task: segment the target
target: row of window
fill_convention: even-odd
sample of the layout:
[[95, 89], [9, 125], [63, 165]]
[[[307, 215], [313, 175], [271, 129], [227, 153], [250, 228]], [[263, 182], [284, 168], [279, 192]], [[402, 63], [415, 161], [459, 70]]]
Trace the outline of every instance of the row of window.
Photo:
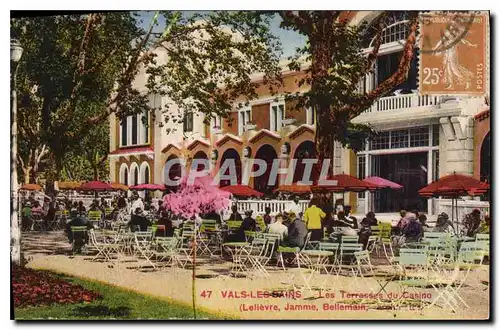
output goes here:
[[145, 112], [141, 114], [137, 114], [123, 118], [120, 123], [120, 147], [139, 145], [148, 144], [149, 142], [150, 129], [149, 122], [149, 112]]
[[380, 132], [377, 136], [370, 140], [369, 146], [370, 150], [393, 149], [413, 147], [435, 146], [439, 146], [439, 125], [434, 125], [430, 126], [426, 126], [407, 129], [390, 131]]
[[[278, 131], [283, 125], [285, 118], [285, 114], [286, 110], [284, 101], [277, 103], [272, 103], [270, 106], [270, 127], [269, 125], [271, 131]], [[252, 113], [251, 108], [245, 108], [238, 111], [238, 134], [241, 135], [245, 130], [246, 125], [252, 121]], [[315, 125], [315, 110], [309, 107], [306, 111], [306, 124], [311, 125]]]
[[146, 184], [150, 183], [150, 172], [149, 165], [146, 163], [141, 164], [141, 167], [138, 166], [137, 163], [132, 163], [130, 167], [130, 171], [126, 164], [122, 164], [120, 168], [119, 177], [119, 182], [122, 184], [132, 186], [140, 184]]

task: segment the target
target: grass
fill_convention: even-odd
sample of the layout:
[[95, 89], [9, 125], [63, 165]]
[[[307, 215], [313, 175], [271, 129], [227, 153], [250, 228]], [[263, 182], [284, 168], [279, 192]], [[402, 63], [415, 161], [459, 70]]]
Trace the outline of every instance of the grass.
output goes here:
[[[114, 286], [63, 275], [55, 275], [72, 283], [81, 285], [85, 288], [102, 294], [102, 299], [96, 300], [90, 303], [66, 304], [55, 304], [48, 306], [42, 306], [19, 308], [15, 310], [15, 320], [42, 320], [52, 319], [75, 320], [98, 320], [113, 319], [117, 320], [138, 319], [146, 320], [144, 319], [167, 320], [172, 319], [191, 320], [195, 320], [192, 306], [173, 302], [139, 294], [123, 289]], [[220, 315], [203, 311], [197, 309], [196, 314], [196, 319], [227, 319], [227, 316]]]

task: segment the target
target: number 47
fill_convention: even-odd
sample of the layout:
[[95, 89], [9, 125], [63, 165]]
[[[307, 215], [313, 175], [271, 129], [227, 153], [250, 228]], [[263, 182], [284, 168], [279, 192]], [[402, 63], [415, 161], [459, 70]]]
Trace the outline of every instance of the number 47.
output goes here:
[[424, 73], [425, 77], [423, 81], [423, 84], [429, 85], [429, 84], [433, 85], [437, 85], [439, 82], [441, 74], [442, 76], [442, 71], [439, 70], [439, 68], [432, 68], [425, 67], [424, 69]]
[[210, 290], [203, 290], [200, 295], [201, 297], [206, 298], [210, 298], [211, 296], [212, 291]]

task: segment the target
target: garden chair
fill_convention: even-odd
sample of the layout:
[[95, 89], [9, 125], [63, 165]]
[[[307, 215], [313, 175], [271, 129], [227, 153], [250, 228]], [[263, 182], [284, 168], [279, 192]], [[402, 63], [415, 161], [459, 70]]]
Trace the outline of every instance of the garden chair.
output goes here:
[[327, 274], [332, 274], [333, 270], [337, 267], [338, 263], [338, 256], [340, 244], [338, 243], [321, 242], [319, 245], [319, 250], [326, 251], [330, 251], [334, 253], [332, 257], [330, 258], [330, 262], [327, 267], [330, 268], [327, 272]]
[[142, 257], [155, 269], [156, 268], [155, 264], [151, 260], [154, 254], [152, 247], [152, 241], [153, 237], [152, 232], [145, 231], [147, 232], [136, 231], [134, 234], [135, 247], [136, 249], [136, 254], [139, 258]]
[[180, 254], [179, 259], [183, 268], [185, 268], [188, 263], [192, 263], [193, 261], [192, 257], [194, 252], [193, 246], [193, 242], [195, 238], [195, 231], [189, 228], [195, 228], [186, 226], [186, 229], [183, 229], [180, 235], [179, 246], [178, 250]]
[[359, 236], [356, 235], [354, 236], [343, 235], [341, 239], [341, 242], [342, 244], [347, 243], [351, 243], [355, 244], [358, 243], [359, 239]]
[[336, 274], [337, 278], [343, 270], [347, 270], [347, 271], [355, 276], [356, 272], [356, 264], [355, 253], [363, 250], [363, 245], [356, 243], [341, 243], [339, 250], [340, 254], [338, 260]]
[[274, 242], [265, 238], [256, 238], [253, 239], [249, 248], [246, 255], [242, 256], [245, 258], [244, 262], [248, 261], [250, 265], [248, 271], [252, 277], [255, 275], [255, 277], [269, 277], [269, 274], [265, 268], [270, 258], [268, 258], [271, 253], [268, 251], [272, 251], [274, 247]]
[[98, 241], [95, 229], [89, 230], [90, 236], [91, 247], [95, 249], [98, 252], [91, 261], [98, 259], [101, 255], [105, 262], [108, 261], [113, 262], [112, 253], [118, 253], [119, 249], [119, 245], [117, 243], [113, 242]]
[[277, 254], [277, 262], [276, 266], [277, 266], [281, 263], [283, 270], [286, 270], [284, 262], [283, 254], [286, 253], [293, 253], [294, 257], [291, 263], [296, 263], [300, 269], [301, 260], [300, 256], [300, 252], [303, 251], [308, 244], [310, 240], [311, 234], [311, 232], [308, 232], [305, 239], [304, 244], [302, 247], [296, 247], [278, 246], [276, 250]]
[[484, 250], [485, 254], [483, 255], [489, 258], [490, 244], [490, 235], [488, 234], [476, 234], [476, 242], [482, 246]]
[[63, 216], [62, 211], [56, 211], [52, 220], [51, 218], [47, 223], [47, 228], [48, 230], [57, 231], [62, 229], [64, 225], [63, 222]]
[[88, 214], [88, 218], [89, 222], [91, 222], [94, 227], [100, 227], [100, 224], [102, 220], [102, 212], [100, 211], [89, 211]]
[[228, 230], [233, 231], [235, 231], [239, 229], [242, 221], [227, 221], [226, 225], [227, 223]]
[[43, 219], [41, 215], [37, 214], [32, 214], [32, 223], [31, 230], [34, 231], [46, 231], [47, 229], [45, 224], [45, 220]]
[[[411, 289], [414, 294], [422, 293], [422, 289], [433, 284], [430, 279], [430, 272], [431, 268], [429, 266], [427, 253], [426, 249], [413, 249], [401, 248], [398, 260], [398, 263], [401, 269], [400, 280], [397, 282], [402, 290], [399, 299], [394, 299], [394, 305], [400, 308], [404, 303], [403, 298]], [[419, 306], [423, 310], [423, 302], [421, 299]]]
[[258, 215], [255, 220], [256, 220], [257, 225], [260, 231], [262, 231], [262, 232], [266, 230], [266, 225], [262, 216]]
[[254, 231], [244, 231], [245, 237], [245, 241], [251, 243], [252, 241], [256, 236], [256, 232]]
[[156, 249], [152, 252], [154, 256], [158, 262], [164, 262], [163, 269], [169, 266], [175, 270], [177, 266], [181, 264], [178, 257], [178, 239], [174, 237], [156, 237], [155, 240]]

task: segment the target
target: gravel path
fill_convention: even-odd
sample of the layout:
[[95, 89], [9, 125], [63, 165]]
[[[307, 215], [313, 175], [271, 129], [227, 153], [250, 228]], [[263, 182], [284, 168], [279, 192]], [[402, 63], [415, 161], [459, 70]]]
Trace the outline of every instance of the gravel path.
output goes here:
[[[461, 295], [470, 307], [455, 314], [439, 306], [425, 309], [423, 313], [407, 308], [396, 310], [385, 310], [373, 309], [369, 299], [353, 301], [347, 298], [347, 294], [366, 294], [379, 287], [375, 279], [354, 282], [352, 278], [341, 276], [337, 279], [333, 276], [321, 275], [315, 276], [311, 282], [313, 287], [323, 282], [328, 283], [326, 292], [312, 291], [293, 287], [292, 283], [301, 284], [303, 279], [295, 268], [286, 272], [279, 270], [270, 270], [270, 278], [262, 279], [236, 278], [226, 276], [230, 264], [223, 261], [212, 261], [203, 258], [197, 270], [198, 275], [195, 284], [197, 308], [246, 319], [482, 319], [489, 318], [489, 288], [487, 284], [489, 275], [487, 266], [474, 272], [474, 276], [469, 276], [466, 287], [461, 290]], [[179, 269], [175, 271], [169, 268], [164, 270], [140, 269], [137, 262], [124, 262], [113, 265], [92, 260], [89, 256], [69, 256], [64, 254], [69, 248], [61, 233], [39, 234], [28, 233], [23, 239], [23, 249], [30, 260], [28, 267], [51, 270], [83, 278], [95, 280], [129, 289], [143, 294], [170, 299], [192, 305], [191, 270]], [[273, 291], [293, 291], [297, 297], [269, 297]], [[386, 288], [388, 293], [402, 294], [397, 283], [390, 283]], [[415, 293], [435, 295], [434, 289], [419, 289]]]

